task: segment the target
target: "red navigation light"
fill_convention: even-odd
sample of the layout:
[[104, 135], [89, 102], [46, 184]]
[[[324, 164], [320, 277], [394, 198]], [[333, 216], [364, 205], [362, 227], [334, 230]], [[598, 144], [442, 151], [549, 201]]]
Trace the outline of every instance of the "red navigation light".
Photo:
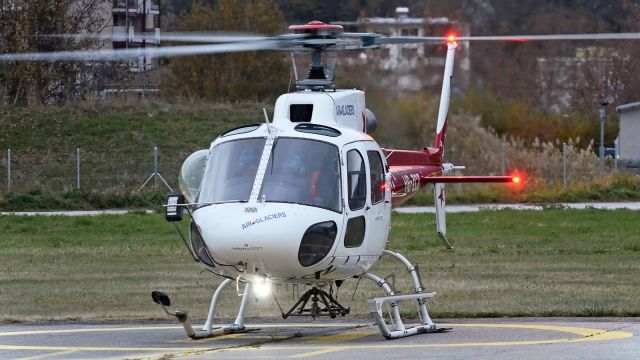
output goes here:
[[512, 182], [515, 183], [519, 183], [521, 182], [521, 178], [518, 176], [516, 176], [512, 178]]
[[456, 36], [452, 34], [448, 36], [448, 42], [447, 40], [448, 44], [450, 44], [455, 45], [456, 43]]

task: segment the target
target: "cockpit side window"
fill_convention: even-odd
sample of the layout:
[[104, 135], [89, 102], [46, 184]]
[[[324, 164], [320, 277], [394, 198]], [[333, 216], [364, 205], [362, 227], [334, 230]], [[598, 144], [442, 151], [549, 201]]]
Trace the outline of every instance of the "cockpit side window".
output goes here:
[[347, 166], [348, 188], [348, 202], [350, 210], [358, 210], [363, 208], [365, 204], [367, 191], [366, 190], [366, 177], [365, 164], [362, 156], [359, 151], [354, 149], [347, 152]]
[[382, 160], [378, 151], [372, 150], [368, 150], [367, 154], [370, 166], [371, 197], [371, 203], [376, 204], [384, 200], [385, 190], [385, 177], [383, 165]]

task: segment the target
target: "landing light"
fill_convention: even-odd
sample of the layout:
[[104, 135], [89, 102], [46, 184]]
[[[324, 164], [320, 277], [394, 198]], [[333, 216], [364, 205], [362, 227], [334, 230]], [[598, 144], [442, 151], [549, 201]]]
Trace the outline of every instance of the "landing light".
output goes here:
[[256, 296], [260, 298], [264, 298], [268, 296], [271, 292], [271, 285], [269, 281], [265, 279], [260, 279], [252, 284], [253, 286], [253, 291], [255, 292]]

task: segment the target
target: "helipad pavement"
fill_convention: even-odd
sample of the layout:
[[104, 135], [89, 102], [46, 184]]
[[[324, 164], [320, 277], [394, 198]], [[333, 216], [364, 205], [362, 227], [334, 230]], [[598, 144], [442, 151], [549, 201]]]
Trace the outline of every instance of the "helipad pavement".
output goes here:
[[202, 359], [239, 358], [245, 359], [268, 358], [375, 359], [416, 359], [421, 358], [442, 359], [640, 359], [640, 318], [577, 319], [547, 318], [502, 319], [463, 319], [438, 321], [439, 326], [453, 328], [448, 333], [424, 334], [397, 340], [385, 340], [368, 320], [364, 319], [353, 322], [335, 321], [278, 322], [274, 323], [247, 324], [252, 331], [240, 334], [232, 334], [201, 340], [189, 340], [180, 326], [174, 323], [68, 324], [14, 324], [0, 325], [0, 359], [68, 359], [155, 358], [178, 357]]

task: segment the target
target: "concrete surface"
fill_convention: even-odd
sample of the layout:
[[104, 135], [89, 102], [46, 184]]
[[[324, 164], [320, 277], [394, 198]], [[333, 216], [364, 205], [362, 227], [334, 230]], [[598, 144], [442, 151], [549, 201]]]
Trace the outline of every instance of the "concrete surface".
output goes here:
[[[522, 210], [527, 210], [540, 211], [547, 207], [574, 209], [588, 209], [588, 208], [604, 210], [617, 210], [626, 209], [636, 211], [640, 210], [640, 202], [595, 202], [591, 203], [557, 203], [545, 205], [527, 204], [490, 204], [468, 205], [446, 205], [446, 213], [477, 212], [481, 211], [514, 210], [519, 211]], [[431, 206], [407, 206], [394, 209], [394, 211], [401, 213], [435, 213], [435, 208]]]
[[368, 319], [362, 319], [349, 322], [349, 319], [273, 322], [255, 324], [247, 323], [250, 332], [197, 340], [188, 340], [181, 326], [173, 323], [68, 324], [0, 324], [0, 358], [23, 359], [54, 359], [169, 358], [220, 359], [295, 358], [367, 360], [376, 359], [552, 359], [640, 359], [640, 319], [636, 318], [502, 318], [498, 319], [460, 319], [435, 321], [441, 327], [452, 327], [448, 333], [423, 334], [397, 340], [385, 340]]

